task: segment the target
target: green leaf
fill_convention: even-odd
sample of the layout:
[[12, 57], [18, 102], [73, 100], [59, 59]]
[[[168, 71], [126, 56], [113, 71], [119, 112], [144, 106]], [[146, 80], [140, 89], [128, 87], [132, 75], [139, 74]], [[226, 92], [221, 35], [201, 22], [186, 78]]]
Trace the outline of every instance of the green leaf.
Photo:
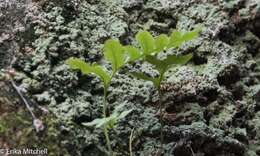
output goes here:
[[145, 55], [152, 54], [150, 53], [154, 52], [155, 48], [155, 41], [152, 35], [147, 31], [139, 31], [136, 36], [137, 37], [135, 37], [137, 41], [140, 45], [143, 51], [143, 54]]
[[112, 118], [111, 116], [111, 118], [107, 123], [106, 127], [109, 129], [110, 129], [114, 128], [117, 123], [117, 118], [116, 117]]
[[155, 66], [156, 69], [161, 73], [163, 73], [167, 67], [167, 64], [163, 61], [156, 58], [156, 56], [155, 56], [150, 55], [146, 56], [146, 61]]
[[164, 63], [168, 65], [166, 66], [175, 65], [183, 65], [187, 63], [192, 57], [194, 55], [190, 54], [185, 55], [179, 56], [175, 55], [171, 55], [167, 56], [167, 58], [163, 60]]
[[125, 118], [128, 114], [132, 112], [133, 109], [132, 109], [125, 111], [122, 112], [121, 110], [125, 107], [125, 103], [121, 104], [115, 107], [115, 108], [112, 115], [113, 117], [113, 115], [117, 117], [115, 118], [118, 120]]
[[114, 125], [116, 120], [116, 116], [109, 116], [111, 117], [102, 118], [98, 118], [92, 121], [93, 122], [83, 123], [82, 125], [89, 127], [101, 128], [105, 127], [112, 128]]
[[201, 27], [198, 27], [193, 30], [191, 31], [180, 31], [174, 30], [171, 35], [170, 38], [170, 45], [169, 43], [168, 48], [173, 48], [181, 46], [184, 43], [190, 41], [196, 38], [199, 34], [202, 29]]
[[105, 71], [104, 70], [101, 66], [94, 64], [92, 66], [92, 71], [91, 73], [98, 75], [102, 80], [104, 83], [105, 87], [108, 87], [108, 85], [110, 81], [110, 79], [111, 79], [109, 74]]
[[158, 38], [157, 36], [155, 40], [156, 50], [157, 52], [161, 52], [161, 51], [165, 50], [170, 42], [170, 40], [168, 36], [164, 34], [159, 35]]
[[142, 73], [133, 72], [130, 74], [139, 79], [142, 79], [146, 81], [150, 81], [153, 82], [153, 83], [156, 88], [158, 88], [159, 84], [159, 79], [158, 78], [154, 78], [150, 77], [147, 76]]
[[69, 65], [71, 69], [79, 69], [83, 74], [87, 74], [91, 73], [91, 65], [80, 59], [75, 58], [71, 58], [67, 60], [66, 61], [65, 63]]
[[155, 68], [159, 71], [160, 75], [164, 75], [164, 74], [171, 65], [181, 65], [185, 64], [192, 58], [192, 54], [189, 54], [180, 56], [174, 55], [169, 55], [165, 58], [167, 59], [162, 60], [158, 59], [157, 58], [156, 56], [152, 56], [150, 55], [146, 56], [146, 61], [151, 64], [155, 66]]
[[94, 74], [100, 77], [100, 78], [103, 82], [105, 87], [107, 87], [108, 84], [110, 80], [110, 75], [100, 66], [95, 64], [91, 65], [87, 63], [80, 59], [75, 58], [71, 58], [67, 60], [66, 63], [67, 64], [73, 69], [79, 69], [82, 73], [87, 75], [88, 74]]
[[127, 102], [122, 103], [124, 104], [117, 105], [113, 111], [113, 114], [118, 114], [119, 111], [120, 113], [121, 109], [123, 109], [125, 107], [125, 103]]
[[199, 27], [191, 31], [189, 31], [183, 34], [183, 40], [186, 42], [194, 39], [198, 37], [200, 32], [201, 32], [201, 27]]
[[99, 128], [107, 127], [109, 129], [114, 128], [118, 121], [119, 120], [125, 118], [128, 114], [132, 112], [132, 108], [131, 110], [124, 111], [120, 113], [120, 109], [124, 107], [123, 103], [122, 105], [117, 106], [113, 112], [109, 117], [104, 118], [100, 118], [96, 119], [91, 122], [88, 123], [84, 123], [82, 124], [88, 127], [92, 127]]
[[147, 57], [146, 55], [145, 61], [149, 62], [151, 64], [157, 66], [159, 66], [164, 63], [160, 60], [155, 57], [157, 56], [148, 55]]
[[124, 49], [123, 47], [118, 40], [117, 40], [110, 39], [106, 41], [104, 45], [104, 56], [106, 60], [107, 60], [112, 64], [112, 68], [114, 73], [121, 67], [125, 64], [125, 59]]
[[140, 58], [141, 58], [142, 55], [140, 51], [136, 48], [132, 46], [125, 46], [124, 48], [127, 53], [129, 57], [129, 61], [128, 59], [129, 62], [134, 61]]
[[127, 115], [133, 111], [133, 109], [129, 109], [131, 110], [124, 111], [116, 118], [119, 120], [125, 118]]
[[102, 126], [107, 122], [106, 118], [99, 118], [94, 120], [91, 122], [81, 124], [88, 127], [94, 127], [94, 126], [98, 128]]
[[173, 46], [173, 48], [178, 47], [183, 43], [182, 36], [182, 32], [180, 31], [175, 30], [171, 33], [170, 38], [170, 45], [169, 43], [168, 48], [172, 48]]

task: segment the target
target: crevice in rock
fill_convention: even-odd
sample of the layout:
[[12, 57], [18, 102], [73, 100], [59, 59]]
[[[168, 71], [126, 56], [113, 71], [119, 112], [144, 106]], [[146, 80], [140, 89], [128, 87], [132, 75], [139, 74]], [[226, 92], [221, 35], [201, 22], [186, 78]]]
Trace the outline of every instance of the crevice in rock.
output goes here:
[[220, 85], [229, 86], [234, 83], [238, 81], [240, 78], [240, 71], [238, 66], [234, 65], [230, 64], [232, 65], [230, 65], [226, 67], [218, 74], [217, 78], [218, 82]]

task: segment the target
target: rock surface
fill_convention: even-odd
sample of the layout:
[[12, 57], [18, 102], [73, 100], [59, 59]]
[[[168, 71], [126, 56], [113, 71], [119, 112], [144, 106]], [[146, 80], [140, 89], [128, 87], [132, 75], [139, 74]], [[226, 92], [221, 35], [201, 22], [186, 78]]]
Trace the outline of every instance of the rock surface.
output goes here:
[[[57, 128], [60, 133], [66, 137], [59, 138], [65, 146], [70, 155], [103, 156], [105, 144], [102, 131], [83, 127], [82, 123], [91, 121], [101, 116], [102, 104], [102, 87], [98, 78], [79, 74], [72, 71], [63, 63], [70, 57], [78, 57], [90, 62], [100, 62], [109, 69], [110, 65], [102, 60], [102, 45], [107, 38], [119, 38], [123, 44], [135, 44], [134, 35], [141, 29], [147, 29], [155, 35], [162, 33], [170, 33], [172, 29], [182, 29], [189, 30], [199, 25], [203, 25], [203, 30], [198, 39], [183, 46], [180, 50], [183, 54], [191, 52], [194, 54], [193, 60], [186, 66], [172, 69], [167, 75], [167, 79], [162, 86], [165, 97], [166, 113], [164, 117], [165, 126], [165, 155], [188, 156], [255, 156], [260, 155], [260, 102], [259, 98], [260, 64], [260, 5], [259, 0], [241, 0], [233, 1], [221, 0], [217, 1], [193, 0], [186, 1], [178, 0], [93, 0], [79, 1], [57, 0], [51, 1], [44, 0], [37, 2], [31, 2], [23, 1], [22, 13], [5, 10], [12, 13], [7, 15], [18, 18], [17, 14], [22, 15], [19, 19], [20, 23], [8, 21], [3, 11], [0, 16], [1, 20], [0, 30], [4, 30], [0, 35], [0, 67], [5, 67], [6, 62], [11, 62], [11, 57], [15, 53], [16, 60], [12, 65], [18, 71], [14, 81], [27, 90], [27, 95], [40, 105], [46, 105], [61, 123]], [[128, 155], [128, 140], [131, 130], [135, 127], [136, 131], [134, 135], [133, 150], [134, 154], [140, 156], [155, 155], [159, 142], [160, 125], [157, 113], [157, 94], [151, 84], [132, 78], [126, 74], [128, 70], [140, 70], [148, 74], [156, 74], [149, 65], [137, 63], [133, 66], [128, 66], [118, 74], [112, 83], [108, 97], [111, 109], [119, 103], [126, 102], [126, 110], [133, 107], [134, 111], [125, 119], [121, 120], [119, 125], [111, 134], [113, 147], [120, 156]], [[178, 51], [172, 50], [167, 53], [175, 53]], [[6, 27], [8, 22], [13, 27]]]

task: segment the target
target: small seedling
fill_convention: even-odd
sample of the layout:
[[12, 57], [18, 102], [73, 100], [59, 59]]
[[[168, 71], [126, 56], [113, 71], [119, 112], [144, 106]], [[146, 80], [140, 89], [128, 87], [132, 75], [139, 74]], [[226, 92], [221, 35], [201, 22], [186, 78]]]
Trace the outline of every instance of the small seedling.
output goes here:
[[151, 81], [158, 92], [159, 100], [160, 124], [161, 122], [160, 139], [161, 142], [160, 151], [161, 154], [163, 147], [163, 126], [164, 128], [163, 119], [164, 110], [163, 106], [162, 101], [161, 82], [165, 79], [165, 74], [168, 70], [174, 66], [179, 65], [184, 65], [192, 58], [192, 54], [183, 55], [181, 56], [173, 55], [169, 55], [163, 60], [157, 58], [158, 53], [163, 52], [161, 51], [166, 51], [171, 48], [177, 48], [184, 43], [189, 41], [197, 37], [200, 31], [200, 27], [191, 31], [176, 31], [178, 30], [173, 31], [169, 38], [166, 34], [159, 35], [155, 38], [147, 31], [139, 31], [136, 36], [136, 39], [140, 46], [142, 50], [135, 49], [137, 48], [133, 48], [132, 53], [135, 53], [136, 58], [141, 58], [142, 61], [145, 61], [153, 65], [156, 70], [158, 71], [159, 75], [158, 77], [150, 77], [142, 73], [136, 73], [138, 72], [130, 73], [134, 76], [140, 79], [147, 81]]
[[89, 75], [87, 74], [92, 74], [96, 75], [102, 80], [103, 84], [104, 91], [103, 100], [103, 118], [97, 119], [89, 123], [84, 124], [90, 126], [94, 126], [97, 128], [103, 128], [109, 154], [111, 156], [115, 155], [112, 149], [108, 132], [109, 129], [114, 127], [114, 126], [119, 119], [123, 118], [131, 112], [132, 111], [128, 111], [122, 112], [120, 115], [117, 110], [116, 108], [114, 112], [114, 113], [109, 116], [107, 111], [108, 107], [107, 102], [108, 89], [112, 80], [114, 76], [120, 69], [123, 66], [128, 62], [132, 60], [135, 56], [134, 55], [128, 56], [127, 56], [125, 52], [125, 48], [122, 46], [118, 40], [110, 39], [105, 42], [103, 50], [105, 59], [109, 62], [110, 62], [112, 67], [112, 71], [110, 73], [101, 66], [96, 64], [89, 64], [79, 59], [73, 58], [68, 59], [66, 62], [73, 69], [78, 69], [84, 74]]
[[184, 55], [183, 56], [169, 55], [163, 60], [157, 58], [158, 53], [165, 51], [171, 48], [176, 48], [180, 46], [184, 43], [193, 39], [199, 35], [200, 29], [195, 29], [192, 31], [173, 31], [170, 37], [164, 34], [160, 35], [155, 38], [147, 31], [139, 31], [136, 36], [136, 39], [139, 44], [141, 49], [135, 47], [130, 45], [122, 46], [118, 40], [110, 39], [105, 42], [103, 50], [105, 59], [110, 63], [112, 67], [112, 71], [110, 72], [106, 70], [101, 66], [96, 64], [89, 64], [79, 59], [73, 58], [68, 59], [66, 62], [72, 69], [76, 69], [80, 70], [84, 75], [93, 74], [98, 76], [102, 80], [103, 84], [104, 91], [103, 100], [103, 118], [99, 118], [92, 121], [93, 122], [82, 124], [88, 126], [93, 126], [97, 128], [103, 128], [108, 150], [110, 156], [114, 156], [115, 154], [112, 149], [108, 133], [108, 130], [115, 127], [118, 120], [122, 119], [129, 114], [133, 110], [130, 110], [119, 113], [121, 106], [116, 107], [112, 114], [108, 116], [107, 108], [108, 110], [107, 99], [108, 89], [112, 80], [114, 76], [125, 64], [139, 60], [145, 61], [153, 65], [160, 75], [157, 77], [151, 77], [147, 76], [142, 73], [130, 73], [134, 76], [140, 79], [153, 82], [153, 84], [157, 90], [159, 95], [159, 105], [161, 129], [161, 136], [160, 134], [161, 144], [160, 151], [162, 151], [163, 141], [163, 110], [164, 110], [162, 102], [161, 83], [165, 78], [165, 73], [173, 66], [186, 64], [192, 57], [192, 54]]

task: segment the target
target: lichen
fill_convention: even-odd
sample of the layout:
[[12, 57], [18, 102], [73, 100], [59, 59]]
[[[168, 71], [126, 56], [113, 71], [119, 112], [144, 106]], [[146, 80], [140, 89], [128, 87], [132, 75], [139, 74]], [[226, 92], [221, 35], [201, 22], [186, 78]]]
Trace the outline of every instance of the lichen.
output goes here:
[[[29, 97], [41, 105], [46, 105], [62, 124], [55, 133], [65, 135], [59, 138], [64, 146], [70, 151], [69, 155], [84, 155], [103, 156], [105, 147], [102, 131], [85, 127], [81, 124], [101, 117], [102, 105], [102, 86], [100, 80], [92, 76], [84, 76], [79, 73], [72, 73], [64, 62], [68, 57], [79, 57], [91, 63], [98, 62], [110, 70], [111, 66], [101, 59], [102, 54], [101, 46], [107, 38], [119, 38], [123, 44], [133, 44], [134, 35], [139, 29], [146, 28], [154, 34], [169, 33], [173, 28], [191, 30], [198, 24], [203, 25], [203, 30], [198, 40], [189, 43], [177, 50], [170, 50], [166, 54], [182, 54], [193, 52], [194, 56], [192, 61], [187, 65], [183, 67], [172, 68], [166, 75], [167, 79], [162, 86], [165, 97], [166, 113], [163, 120], [167, 124], [165, 131], [165, 155], [191, 155], [191, 149], [198, 155], [245, 155], [257, 155], [259, 151], [256, 145], [260, 145], [259, 122], [259, 65], [259, 30], [257, 24], [260, 7], [257, 1], [251, 0], [246, 3], [239, 1], [205, 1], [201, 2], [191, 1], [170, 0], [164, 1], [160, 0], [119, 0], [113, 1], [99, 0], [77, 1], [43, 1], [38, 9], [36, 18], [28, 11], [27, 29], [33, 32], [26, 44], [20, 43], [22, 52], [25, 45], [32, 49], [29, 53], [19, 53], [14, 66], [18, 71], [15, 81], [25, 88]], [[154, 77], [158, 74], [149, 65], [137, 63], [127, 66], [115, 76], [109, 89], [108, 101], [110, 110], [120, 103], [126, 102], [126, 109], [133, 108], [133, 113], [121, 121], [115, 131], [111, 132], [113, 148], [121, 155], [128, 155], [128, 138], [133, 128], [135, 128], [133, 150], [136, 155], [144, 156], [155, 154], [159, 140], [159, 130], [160, 126], [157, 113], [157, 94], [151, 83], [135, 79], [127, 74], [128, 70], [132, 71], [139, 70]], [[4, 129], [6, 120], [2, 120], [2, 132]]]

